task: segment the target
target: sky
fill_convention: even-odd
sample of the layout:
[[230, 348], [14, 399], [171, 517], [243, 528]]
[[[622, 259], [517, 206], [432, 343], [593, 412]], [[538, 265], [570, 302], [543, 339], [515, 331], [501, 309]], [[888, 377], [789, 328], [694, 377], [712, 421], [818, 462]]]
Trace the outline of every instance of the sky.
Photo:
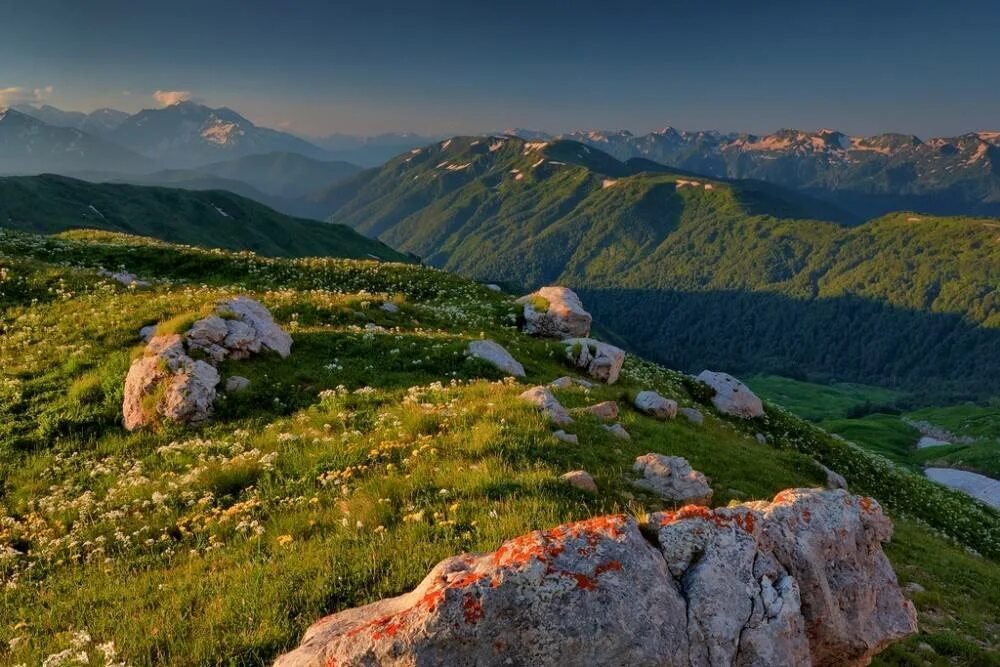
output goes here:
[[437, 135], [485, 132], [517, 127], [559, 132], [580, 129], [630, 129], [639, 133], [666, 126], [763, 133], [786, 127], [812, 130], [827, 127], [861, 135], [897, 130], [926, 137], [1000, 128], [1000, 3], [972, 0], [765, 1], [684, 0], [523, 2], [359, 1], [230, 1], [0, 0], [0, 104], [41, 103], [82, 111], [108, 106], [131, 112], [187, 98], [236, 110], [257, 123], [312, 136], [406, 131]]

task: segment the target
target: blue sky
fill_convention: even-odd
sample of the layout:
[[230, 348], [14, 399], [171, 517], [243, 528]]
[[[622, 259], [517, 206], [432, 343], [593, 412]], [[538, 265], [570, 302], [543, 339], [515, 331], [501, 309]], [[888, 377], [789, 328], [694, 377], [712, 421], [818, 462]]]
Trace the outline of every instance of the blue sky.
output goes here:
[[212, 106], [230, 106], [257, 122], [309, 134], [411, 131], [439, 134], [488, 131], [516, 126], [557, 131], [584, 128], [626, 128], [642, 132], [661, 126], [765, 132], [784, 127], [831, 127], [854, 133], [901, 131], [930, 137], [1000, 127], [1000, 4], [971, 0], [946, 3], [898, 0], [765, 2], [662, 0], [654, 2], [379, 2], [295, 2], [44, 0], [0, 0], [0, 104], [40, 100], [63, 108], [87, 110], [105, 105], [131, 111], [157, 105], [154, 91], [182, 91]]

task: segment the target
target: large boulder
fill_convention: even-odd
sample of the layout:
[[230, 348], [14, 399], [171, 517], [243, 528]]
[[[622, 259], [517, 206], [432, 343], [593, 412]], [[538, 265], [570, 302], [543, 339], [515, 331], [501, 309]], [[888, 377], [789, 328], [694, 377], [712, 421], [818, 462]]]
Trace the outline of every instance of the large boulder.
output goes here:
[[633, 518], [621, 515], [604, 516], [531, 533], [503, 543], [497, 551], [479, 555], [465, 554], [444, 560], [410, 593], [330, 615], [308, 629], [299, 648], [278, 658], [275, 667], [317, 667], [329, 665], [658, 665], [682, 667], [693, 665], [863, 665], [888, 644], [917, 631], [913, 606], [904, 598], [881, 546], [892, 529], [875, 501], [838, 491], [799, 489], [782, 492], [774, 500], [712, 510], [695, 506], [650, 516], [646, 540]]
[[547, 286], [516, 300], [520, 304], [524, 304], [523, 312], [525, 321], [524, 332], [532, 335], [555, 338], [584, 337], [589, 335], [592, 317], [588, 312], [583, 309], [582, 303], [577, 294], [568, 288], [560, 286]]
[[611, 385], [616, 382], [625, 358], [625, 352], [618, 347], [589, 338], [571, 338], [563, 341], [569, 361], [593, 378]]
[[537, 386], [527, 390], [518, 396], [522, 399], [529, 402], [542, 412], [554, 423], [561, 426], [566, 426], [575, 422], [567, 411], [547, 387], [541, 386]]
[[635, 407], [640, 411], [661, 420], [673, 419], [677, 415], [678, 405], [676, 401], [665, 398], [655, 391], [647, 390], [638, 393], [634, 400]]
[[637, 486], [657, 494], [664, 500], [676, 504], [685, 504], [708, 505], [714, 492], [703, 473], [693, 470], [688, 461], [682, 457], [670, 456], [654, 453], [648, 453], [635, 459], [633, 470], [642, 476], [633, 483]]
[[471, 356], [481, 359], [489, 363], [512, 376], [522, 377], [526, 374], [523, 366], [503, 347], [494, 341], [490, 340], [477, 340], [469, 343], [468, 352]]
[[186, 352], [180, 334], [154, 336], [144, 349], [143, 356], [133, 362], [126, 377], [123, 405], [123, 422], [126, 429], [133, 430], [142, 426], [159, 423], [165, 420], [183, 424], [202, 422], [211, 415], [219, 377], [217, 370], [206, 362], [192, 359]]
[[697, 376], [697, 379], [712, 387], [715, 391], [712, 401], [717, 410], [725, 414], [749, 419], [764, 415], [763, 403], [743, 382], [726, 373], [706, 370]]

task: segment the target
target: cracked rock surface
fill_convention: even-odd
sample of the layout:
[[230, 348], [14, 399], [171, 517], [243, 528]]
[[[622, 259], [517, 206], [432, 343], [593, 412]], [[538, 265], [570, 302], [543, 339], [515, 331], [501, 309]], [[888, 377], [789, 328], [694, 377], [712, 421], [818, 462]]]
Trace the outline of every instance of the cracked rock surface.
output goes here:
[[438, 564], [413, 592], [335, 614], [318, 621], [306, 633], [299, 648], [277, 659], [277, 667], [310, 667], [324, 665], [668, 665], [864, 665], [883, 647], [916, 631], [915, 611], [901, 591], [881, 545], [891, 534], [891, 525], [875, 501], [839, 490], [795, 489], [779, 493], [773, 500], [717, 509], [689, 506], [674, 512], [653, 514], [645, 532], [627, 515], [603, 516], [530, 533], [505, 542], [494, 553], [457, 555]]

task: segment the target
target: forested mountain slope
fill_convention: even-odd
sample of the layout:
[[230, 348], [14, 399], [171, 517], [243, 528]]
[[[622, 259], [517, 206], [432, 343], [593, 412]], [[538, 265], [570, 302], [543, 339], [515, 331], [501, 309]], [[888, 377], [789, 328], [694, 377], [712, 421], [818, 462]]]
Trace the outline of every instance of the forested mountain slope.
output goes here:
[[684, 369], [714, 362], [740, 370], [804, 374], [889, 385], [933, 385], [934, 390], [997, 393], [1000, 367], [1000, 220], [938, 217], [909, 213], [894, 214], [853, 228], [808, 217], [836, 218], [836, 211], [811, 199], [779, 189], [678, 174], [644, 161], [620, 162], [597, 150], [572, 141], [526, 141], [511, 137], [453, 139], [416, 150], [326, 191], [323, 204], [334, 213], [329, 217], [443, 268], [478, 278], [533, 286], [557, 281], [581, 289], [601, 320], [618, 322], [635, 348]]

